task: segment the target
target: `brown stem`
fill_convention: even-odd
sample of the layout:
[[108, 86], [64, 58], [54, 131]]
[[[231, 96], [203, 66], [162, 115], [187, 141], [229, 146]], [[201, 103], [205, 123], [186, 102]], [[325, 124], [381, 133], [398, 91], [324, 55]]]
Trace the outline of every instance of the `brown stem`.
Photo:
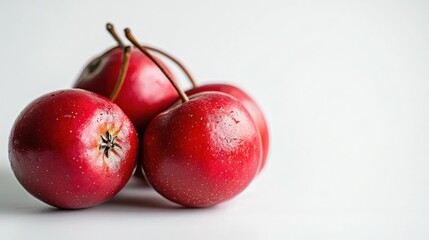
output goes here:
[[190, 80], [193, 87], [194, 88], [198, 86], [195, 80], [192, 76], [189, 71], [178, 59], [174, 57], [170, 54], [164, 51], [157, 48], [145, 45], [143, 45], [143, 47], [149, 50], [160, 54], [161, 55], [162, 55], [174, 62], [184, 73], [188, 78]]
[[[189, 70], [176, 58], [174, 57], [170, 54], [160, 49], [153, 47], [145, 45], [143, 45], [143, 47], [149, 50], [157, 53], [167, 58], [176, 64], [184, 73], [190, 81], [193, 87], [194, 88], [198, 86], [194, 78], [191, 74]], [[106, 27], [107, 30], [116, 41], [118, 44], [120, 48], [124, 48], [124, 44], [117, 33], [112, 23], [108, 23], [107, 22]]]
[[178, 93], [183, 103], [189, 101], [188, 97], [185, 93], [179, 86], [176, 81], [173, 80], [173, 78], [160, 63], [157, 59], [153, 57], [151, 53], [144, 47], [139, 44], [132, 34], [130, 29], [126, 28], [124, 31], [127, 38], [131, 43], [141, 51], [155, 63], [172, 84]]
[[118, 79], [114, 88], [109, 98], [113, 102], [115, 101], [123, 85], [129, 64], [131, 47], [130, 46], [126, 46], [123, 50], [123, 57], [122, 64], [118, 78]]
[[114, 25], [110, 23], [108, 23], [107, 22], [106, 27], [107, 30], [116, 41], [118, 44], [120, 48], [124, 48], [124, 44], [123, 43], [119, 37], [116, 31], [115, 30]]

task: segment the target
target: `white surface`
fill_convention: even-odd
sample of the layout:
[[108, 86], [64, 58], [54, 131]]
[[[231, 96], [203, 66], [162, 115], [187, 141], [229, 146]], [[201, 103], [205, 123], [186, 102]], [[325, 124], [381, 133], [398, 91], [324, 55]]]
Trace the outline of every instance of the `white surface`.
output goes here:
[[[86, 239], [256, 239], [429, 239], [429, 174], [429, 70], [429, 1], [182, 1], [137, 1], [126, 3], [118, 1], [0, 1], [1, 54], [0, 67], [2, 78], [0, 141], [0, 239]], [[7, 138], [14, 119], [31, 100], [47, 92], [70, 86], [89, 59], [114, 43], [103, 28], [106, 21], [112, 21], [120, 29], [129, 26], [142, 41], [157, 45], [179, 56], [202, 82], [220, 80], [241, 86], [254, 96], [266, 112], [271, 127], [272, 141], [269, 162], [265, 170], [246, 191], [234, 200], [210, 209], [177, 209], [152, 191], [129, 186], [109, 203], [91, 209], [79, 211], [56, 211], [28, 195], [12, 176], [7, 157]]]

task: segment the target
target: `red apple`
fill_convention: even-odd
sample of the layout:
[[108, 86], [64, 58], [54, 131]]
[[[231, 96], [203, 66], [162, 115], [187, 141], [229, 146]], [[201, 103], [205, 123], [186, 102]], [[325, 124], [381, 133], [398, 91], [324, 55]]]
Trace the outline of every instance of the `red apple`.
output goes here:
[[264, 115], [261, 109], [257, 104], [246, 92], [239, 88], [232, 85], [219, 83], [217, 84], [210, 84], [198, 86], [197, 81], [193, 77], [189, 70], [177, 59], [166, 52], [155, 48], [144, 46], [144, 48], [154, 51], [166, 57], [175, 63], [182, 70], [192, 83], [193, 88], [185, 93], [192, 95], [198, 93], [206, 91], [213, 91], [222, 92], [230, 95], [238, 99], [246, 108], [249, 112], [256, 124], [261, 135], [263, 152], [259, 167], [258, 168], [258, 173], [263, 169], [266, 163], [267, 158], [269, 150], [269, 134], [268, 125]]
[[148, 181], [161, 195], [174, 202], [191, 207], [203, 207], [212, 206], [232, 198], [241, 192], [250, 184], [256, 173], [261, 160], [262, 148], [260, 135], [254, 121], [243, 105], [235, 98], [221, 92], [207, 92], [195, 95], [190, 100], [186, 95], [151, 54], [134, 39], [130, 30], [126, 28], [125, 32], [128, 39], [138, 48], [157, 64], [174, 86], [181, 97], [182, 103], [172, 107], [157, 116], [151, 121], [146, 130], [142, 141], [143, 158], [142, 165]]
[[40, 97], [28, 105], [19, 115], [12, 129], [9, 141], [9, 157], [12, 169], [20, 184], [32, 195], [48, 204], [59, 208], [70, 209], [86, 208], [97, 205], [112, 198], [127, 182], [131, 175], [136, 164], [138, 149], [138, 140], [135, 128], [128, 118], [119, 107], [105, 98], [94, 93], [77, 89], [72, 89], [53, 92]]
[[149, 183], [162, 195], [168, 199], [185, 206], [196, 207], [205, 207], [214, 205], [232, 198], [241, 192], [248, 186], [258, 170], [261, 156], [261, 141], [259, 133], [255, 124], [248, 112], [238, 100], [228, 95], [217, 92], [211, 92], [193, 96], [189, 101], [165, 111], [154, 118], [145, 132], [142, 145], [144, 156], [142, 165]]
[[[124, 111], [134, 124], [136, 128], [139, 132], [143, 132], [145, 127], [155, 115], [169, 107], [177, 98], [177, 94], [169, 82], [156, 65], [153, 64], [146, 56], [136, 49], [132, 49], [130, 55], [129, 64], [125, 78], [122, 87], [114, 101]], [[117, 83], [122, 63], [123, 48], [115, 47], [94, 60], [86, 67], [76, 83], [74, 87], [88, 90], [107, 97], [111, 96]]]
[[93, 60], [86, 66], [74, 86], [74, 87], [88, 90], [109, 98], [119, 106], [124, 111], [134, 124], [139, 133], [143, 133], [146, 126], [153, 117], [170, 106], [177, 98], [177, 94], [174, 88], [166, 77], [158, 67], [145, 55], [138, 50], [133, 48], [131, 50], [127, 66], [124, 70], [125, 75], [120, 90], [117, 88], [118, 78], [120, 78], [121, 72], [124, 62], [123, 56], [124, 49], [123, 44], [119, 39], [113, 29], [113, 25], [107, 24], [108, 29], [118, 42], [118, 46], [109, 50]]
[[262, 157], [258, 171], [259, 173], [265, 165], [269, 149], [269, 133], [268, 126], [263, 113], [261, 109], [251, 97], [245, 92], [239, 88], [228, 84], [208, 84], [206, 85], [197, 86], [187, 91], [186, 94], [190, 96], [199, 93], [207, 91], [213, 91], [222, 92], [230, 95], [238, 99], [244, 106], [249, 112], [251, 116], [255, 122], [259, 131], [262, 141]]

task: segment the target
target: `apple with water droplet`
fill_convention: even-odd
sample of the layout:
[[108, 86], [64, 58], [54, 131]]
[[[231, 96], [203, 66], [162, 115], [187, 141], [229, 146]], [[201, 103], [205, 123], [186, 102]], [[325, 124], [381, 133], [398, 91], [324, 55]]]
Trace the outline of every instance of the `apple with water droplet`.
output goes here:
[[167, 108], [176, 101], [178, 95], [169, 81], [156, 65], [145, 55], [135, 48], [131, 48], [130, 52], [128, 57], [124, 57], [124, 45], [117, 35], [112, 24], [108, 23], [106, 28], [116, 40], [118, 45], [102, 54], [91, 61], [84, 69], [73, 87], [88, 90], [109, 98], [121, 108], [134, 124], [138, 132], [142, 134], [146, 126], [153, 117]]
[[[188, 78], [192, 84], [192, 88], [185, 93], [190, 96], [199, 93], [209, 91], [213, 91], [225, 93], [234, 97], [238, 99], [245, 107], [249, 112], [251, 116], [255, 122], [258, 128], [262, 141], [262, 149], [263, 153], [261, 159], [258, 169], [258, 174], [265, 167], [268, 155], [270, 139], [269, 134], [269, 128], [264, 114], [262, 110], [255, 101], [250, 95], [240, 88], [229, 84], [219, 83], [207, 84], [203, 85], [199, 85], [190, 72], [183, 63], [174, 57], [170, 54], [164, 51], [154, 48], [143, 46], [144, 48], [155, 51], [166, 57], [176, 64], [183, 72]], [[171, 74], [167, 68], [166, 69], [170, 75]], [[159, 63], [163, 66], [162, 62]]]
[[138, 139], [136, 131], [132, 123], [119, 107], [107, 99], [99, 95], [88, 91], [76, 89], [58, 91], [41, 96], [32, 102], [20, 113], [13, 126], [9, 140], [9, 158], [12, 169], [20, 184], [32, 195], [50, 205], [64, 209], [77, 209], [95, 206], [110, 199], [123, 188], [129, 179], [136, 165], [138, 150]]
[[172, 201], [188, 207], [207, 207], [215, 205], [235, 197], [248, 186], [256, 174], [260, 163], [262, 152], [261, 138], [256, 125], [249, 113], [237, 99], [229, 95], [218, 92], [206, 92], [194, 95], [189, 99], [180, 87], [173, 81], [169, 75], [151, 54], [135, 40], [130, 30], [126, 29], [126, 35], [129, 40], [156, 63], [163, 72], [170, 80], [180, 96], [182, 102], [157, 115], [150, 123], [145, 132], [142, 143], [143, 158], [142, 165], [149, 183], [162, 195]]
[[213, 91], [225, 93], [230, 95], [238, 99], [244, 106], [248, 111], [255, 122], [260, 134], [262, 141], [262, 152], [263, 152], [258, 171], [259, 172], [264, 168], [267, 158], [269, 150], [269, 134], [268, 125], [264, 115], [261, 109], [253, 98], [243, 90], [235, 86], [228, 84], [216, 83], [212, 84], [208, 84], [197, 86], [185, 92], [187, 95], [191, 96], [198, 93], [209, 91]]
[[205, 207], [212, 206], [230, 199], [242, 192], [250, 183], [258, 170], [262, 151], [261, 140], [256, 126], [248, 112], [238, 100], [226, 94], [218, 92], [208, 92], [194, 96], [188, 101], [165, 111], [154, 118], [149, 125], [144, 136], [142, 146], [144, 155], [142, 165], [149, 183], [162, 195], [172, 201], [190, 207]]

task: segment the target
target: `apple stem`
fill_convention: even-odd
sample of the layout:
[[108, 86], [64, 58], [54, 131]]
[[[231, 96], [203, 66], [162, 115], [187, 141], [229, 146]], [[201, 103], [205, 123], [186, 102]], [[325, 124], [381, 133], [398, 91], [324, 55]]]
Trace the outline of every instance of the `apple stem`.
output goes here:
[[124, 44], [120, 38], [119, 37], [115, 29], [113, 24], [109, 23], [108, 24], [107, 22], [106, 27], [107, 30], [116, 41], [118, 44], [120, 48], [124, 48], [125, 45]]
[[158, 53], [163, 56], [164, 56], [175, 63], [183, 72], [187, 77], [190, 81], [193, 87], [194, 88], [198, 86], [198, 84], [190, 73], [190, 72], [178, 59], [174, 57], [170, 54], [164, 51], [157, 48], [145, 45], [143, 45], [144, 47], [145, 48], [151, 51]]
[[123, 48], [123, 57], [122, 64], [118, 78], [118, 79], [114, 88], [109, 98], [113, 103], [116, 99], [123, 85], [129, 64], [131, 47], [129, 46], [125, 46], [127, 47]]
[[[193, 87], [194, 88], [198, 86], [194, 78], [191, 74], [189, 70], [176, 58], [174, 57], [170, 54], [160, 49], [153, 47], [145, 45], [144, 44], [144, 48], [157, 53], [167, 58], [173, 62], [180, 68], [190, 81]], [[107, 22], [106, 27], [107, 30], [116, 41], [118, 44], [119, 48], [124, 48], [124, 44], [117, 33], [112, 23], [108, 23]]]
[[178, 93], [183, 103], [189, 101], [188, 97], [185, 93], [179, 86], [175, 80], [173, 80], [173, 78], [160, 63], [156, 58], [154, 58], [152, 54], [144, 47], [139, 44], [132, 34], [130, 29], [128, 28], [127, 27], [124, 31], [127, 38], [130, 42], [142, 52], [158, 66], [158, 67], [168, 79], [172, 84]]

